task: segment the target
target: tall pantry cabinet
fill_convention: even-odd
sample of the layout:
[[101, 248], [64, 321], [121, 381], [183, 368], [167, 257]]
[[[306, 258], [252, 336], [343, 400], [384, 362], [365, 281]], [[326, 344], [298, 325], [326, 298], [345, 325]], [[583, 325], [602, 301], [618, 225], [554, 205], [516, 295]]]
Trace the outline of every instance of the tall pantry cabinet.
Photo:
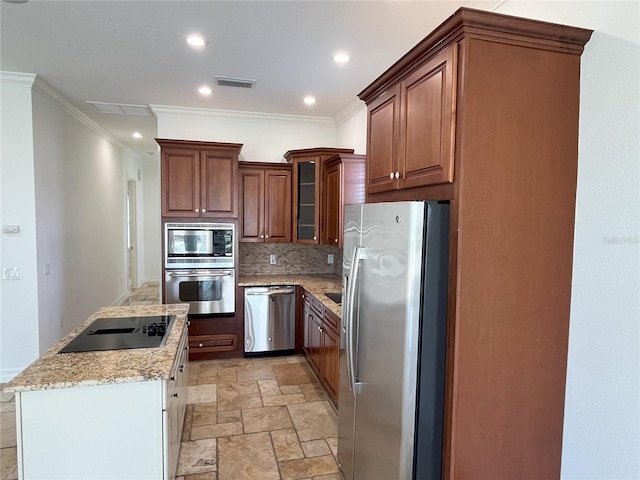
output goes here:
[[399, 60], [359, 95], [368, 105], [367, 202], [415, 199], [449, 201], [451, 205], [443, 469], [444, 479], [548, 479], [560, 477], [569, 320], [576, 181], [577, 174], [580, 56], [592, 31], [462, 8]]

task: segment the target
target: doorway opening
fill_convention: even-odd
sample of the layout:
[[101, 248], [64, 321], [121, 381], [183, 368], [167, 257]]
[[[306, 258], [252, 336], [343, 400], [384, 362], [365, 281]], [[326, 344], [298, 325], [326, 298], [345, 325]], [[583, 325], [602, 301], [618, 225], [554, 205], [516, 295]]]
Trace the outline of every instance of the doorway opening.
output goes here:
[[128, 272], [127, 277], [127, 286], [129, 292], [138, 287], [137, 274], [137, 229], [136, 200], [136, 181], [128, 178], [127, 183], [127, 223], [127, 268]]

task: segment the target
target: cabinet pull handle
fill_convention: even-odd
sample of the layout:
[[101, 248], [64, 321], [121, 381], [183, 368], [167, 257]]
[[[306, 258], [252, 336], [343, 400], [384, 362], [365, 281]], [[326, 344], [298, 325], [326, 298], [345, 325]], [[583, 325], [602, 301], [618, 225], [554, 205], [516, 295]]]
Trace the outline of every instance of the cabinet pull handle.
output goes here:
[[399, 172], [395, 172], [395, 179], [399, 179], [400, 178], [400, 174]]

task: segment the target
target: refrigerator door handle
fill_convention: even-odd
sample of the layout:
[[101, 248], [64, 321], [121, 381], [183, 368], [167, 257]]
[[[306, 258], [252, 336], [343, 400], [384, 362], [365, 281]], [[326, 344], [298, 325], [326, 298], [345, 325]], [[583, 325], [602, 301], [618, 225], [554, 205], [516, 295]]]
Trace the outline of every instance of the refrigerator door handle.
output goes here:
[[352, 270], [347, 284], [346, 293], [346, 322], [347, 332], [346, 345], [347, 367], [348, 377], [350, 390], [356, 395], [360, 393], [361, 387], [361, 383], [356, 381], [355, 369], [354, 340], [354, 298], [356, 290], [358, 276], [360, 265], [360, 260], [365, 258], [365, 251], [363, 247], [358, 246], [354, 247], [351, 266]]

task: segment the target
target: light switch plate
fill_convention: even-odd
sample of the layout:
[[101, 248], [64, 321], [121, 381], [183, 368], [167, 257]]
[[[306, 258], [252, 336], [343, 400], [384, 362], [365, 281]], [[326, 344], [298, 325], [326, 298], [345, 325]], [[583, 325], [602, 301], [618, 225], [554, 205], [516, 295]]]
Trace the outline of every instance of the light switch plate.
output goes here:
[[329, 264], [333, 264], [334, 262], [334, 255], [332, 254], [328, 254], [327, 257], [327, 263]]
[[275, 254], [271, 254], [269, 258], [270, 264], [272, 265], [276, 265], [277, 263], [277, 256]]

